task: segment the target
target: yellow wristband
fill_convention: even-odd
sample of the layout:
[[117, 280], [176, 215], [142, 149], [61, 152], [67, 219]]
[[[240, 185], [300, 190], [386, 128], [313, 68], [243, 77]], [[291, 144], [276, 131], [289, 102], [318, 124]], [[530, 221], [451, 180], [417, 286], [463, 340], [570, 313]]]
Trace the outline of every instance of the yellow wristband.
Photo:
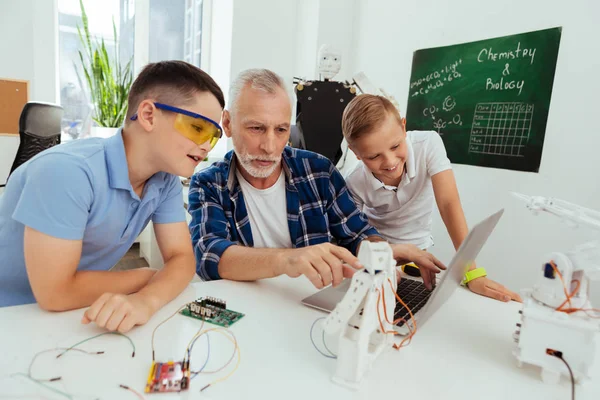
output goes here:
[[478, 278], [487, 276], [487, 273], [485, 269], [481, 267], [477, 268], [467, 272], [463, 281], [462, 280], [462, 284], [466, 286], [469, 282], [473, 280]]

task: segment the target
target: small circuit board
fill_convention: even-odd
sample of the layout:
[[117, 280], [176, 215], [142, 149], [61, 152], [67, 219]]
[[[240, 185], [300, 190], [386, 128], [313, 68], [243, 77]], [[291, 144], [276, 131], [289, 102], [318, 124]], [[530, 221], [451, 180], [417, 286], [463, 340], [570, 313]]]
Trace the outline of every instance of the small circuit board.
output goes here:
[[182, 362], [153, 362], [148, 376], [145, 393], [178, 392], [183, 391], [188, 389], [190, 380], [190, 372], [188, 367], [189, 366]]
[[242, 318], [244, 314], [231, 310], [227, 309], [225, 301], [211, 297], [204, 297], [188, 304], [180, 313], [185, 316], [202, 320], [206, 322], [226, 328], [229, 327]]

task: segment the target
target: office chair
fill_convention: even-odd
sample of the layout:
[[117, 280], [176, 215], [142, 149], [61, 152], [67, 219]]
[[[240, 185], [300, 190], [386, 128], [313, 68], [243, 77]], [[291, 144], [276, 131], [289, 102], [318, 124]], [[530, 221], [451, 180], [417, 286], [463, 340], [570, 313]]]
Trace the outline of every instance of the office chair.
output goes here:
[[[39, 153], [60, 143], [61, 131], [61, 122], [63, 114], [63, 107], [54, 104], [38, 102], [27, 102], [21, 113], [19, 121], [19, 129], [20, 143], [8, 177], [21, 165]], [[0, 187], [5, 187], [4, 183]]]

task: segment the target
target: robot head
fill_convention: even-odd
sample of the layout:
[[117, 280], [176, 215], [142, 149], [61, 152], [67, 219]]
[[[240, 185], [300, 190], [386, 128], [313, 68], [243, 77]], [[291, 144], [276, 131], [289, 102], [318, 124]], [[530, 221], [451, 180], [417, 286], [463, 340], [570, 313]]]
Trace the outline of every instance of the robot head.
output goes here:
[[318, 70], [323, 79], [331, 80], [339, 71], [341, 67], [341, 52], [332, 46], [325, 44], [320, 47], [318, 54]]

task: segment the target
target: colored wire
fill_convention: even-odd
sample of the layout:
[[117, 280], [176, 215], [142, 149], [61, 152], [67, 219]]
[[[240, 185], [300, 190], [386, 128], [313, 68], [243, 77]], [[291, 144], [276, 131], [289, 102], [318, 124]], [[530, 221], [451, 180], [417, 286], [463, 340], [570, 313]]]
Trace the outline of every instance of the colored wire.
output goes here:
[[[237, 370], [241, 361], [241, 355], [237, 340], [234, 333], [228, 329], [222, 328], [214, 328], [203, 331], [204, 323], [204, 319], [200, 328], [190, 341], [186, 349], [186, 353], [184, 356], [184, 362], [190, 362], [192, 348], [199, 337], [206, 335], [210, 353], [210, 343], [208, 341], [208, 332], [215, 331], [224, 334], [234, 345], [234, 351], [232, 356], [226, 364], [217, 370], [213, 371], [203, 371], [208, 362], [209, 352], [204, 364], [200, 370], [196, 371], [190, 371], [193, 375], [190, 379], [195, 378], [200, 372], [209, 373], [213, 373], [218, 372], [227, 367], [235, 357], [236, 353], [238, 356], [238, 360], [233, 370], [223, 377], [215, 380], [204, 386], [200, 391], [202, 391], [209, 387], [214, 385], [227, 379]], [[159, 327], [172, 318], [187, 306], [188, 302], [175, 312], [155, 327], [152, 334], [151, 344], [152, 350], [152, 359], [154, 362], [155, 358], [154, 337], [156, 332]], [[232, 336], [230, 339], [225, 333], [225, 332]]]
[[144, 398], [142, 394], [126, 385], [120, 384], [119, 387], [129, 391], [135, 394], [139, 399], [144, 400]]
[[161, 322], [153, 329], [151, 341], [152, 355], [152, 361], [155, 361], [155, 357], [154, 338], [155, 334], [158, 328], [176, 315], [187, 306], [187, 302], [186, 304], [180, 307], [180, 308], [167, 318]]
[[[569, 314], [577, 312], [584, 312], [588, 317], [595, 318], [600, 318], [600, 315], [590, 315], [589, 311], [598, 313], [600, 310], [592, 308], [588, 309], [578, 308], [573, 308], [571, 304], [571, 300], [578, 292], [582, 283], [578, 280], [575, 279], [571, 282], [576, 282], [576, 286], [570, 294], [568, 293], [565, 281], [561, 273], [557, 267], [554, 261], [551, 260], [549, 263], [553, 269], [559, 277], [563, 285], [563, 288], [566, 298], [555, 310]], [[563, 308], [568, 302], [570, 308]]]
[[571, 400], [575, 400], [575, 383], [574, 376], [572, 370], [570, 366], [564, 358], [563, 359], [562, 353], [557, 352], [553, 350], [552, 350], [547, 349], [547, 354], [548, 354], [555, 357], [559, 359], [564, 363], [568, 370], [570, 375], [571, 383]]
[[[413, 331], [413, 330], [408, 322], [403, 318], [399, 318], [394, 321], [394, 325], [401, 321], [405, 323], [409, 331], [409, 336], [402, 341], [399, 345], [395, 344], [392, 347], [397, 350], [410, 344], [412, 337], [417, 330]], [[379, 303], [381, 298], [383, 297], [384, 292], [384, 288], [382, 285], [382, 291], [378, 297], [377, 304], [377, 310], [378, 320], [380, 324], [380, 328], [381, 332], [385, 334], [389, 334], [398, 335], [399, 333], [394, 330], [386, 331], [384, 327], [381, 319]], [[386, 316], [385, 318], [388, 323], [386, 307], [384, 301], [384, 312], [386, 312]], [[380, 290], [376, 289], [378, 292]]]
[[389, 278], [388, 280], [390, 286], [394, 292], [394, 294], [397, 299], [409, 313], [411, 321], [413, 322], [413, 329], [407, 337], [403, 339], [399, 345], [394, 345], [394, 348], [398, 349], [406, 345], [410, 344], [414, 335], [416, 334], [417, 330], [417, 323], [411, 310], [393, 289], [394, 289], [392, 282]]
[[[396, 325], [400, 322], [404, 322], [408, 328], [409, 332], [413, 332], [413, 329], [406, 319], [402, 318], [398, 318], [392, 322], [391, 323], [387, 317], [387, 308], [386, 303], [387, 302], [383, 301], [384, 314], [386, 322], [387, 322], [392, 325]], [[382, 289], [381, 298], [384, 299], [385, 297], [385, 288], [383, 284], [381, 288]], [[379, 297], [378, 299], [378, 315], [380, 319], [379, 310]], [[387, 333], [396, 333], [395, 331], [391, 331]]]
[[578, 280], [572, 280], [577, 283], [576, 287], [575, 288], [568, 296], [556, 309], [558, 311], [563, 311], [563, 308], [568, 302], [570, 306], [571, 305], [570, 302], [571, 299], [576, 295], [580, 288], [580, 281]]
[[[384, 328], [380, 313], [380, 304], [381, 298], [384, 294], [378, 290], [380, 289], [375, 289], [378, 293], [376, 307], [378, 317], [378, 321], [380, 325], [380, 331], [384, 334], [397, 334], [397, 332], [392, 330], [393, 331], [388, 331]], [[387, 319], [387, 314], [385, 317], [386, 321]], [[383, 291], [383, 287], [382, 285], [382, 289]], [[389, 323], [389, 319], [387, 322]]]
[[206, 359], [202, 367], [197, 371], [193, 372], [191, 377], [190, 380], [193, 379], [202, 372], [205, 368], [209, 360], [210, 356], [210, 342], [208, 333], [206, 333], [207, 345], [207, 354]]
[[[393, 323], [396, 323], [400, 321], [404, 321], [406, 323], [409, 330], [409, 335], [402, 340], [400, 344], [394, 344], [393, 347], [398, 350], [402, 347], [409, 345], [413, 337], [416, 333], [417, 329], [417, 324], [413, 314], [411, 310], [404, 302], [395, 291], [391, 280], [387, 279], [397, 299], [408, 312], [411, 318], [410, 318], [413, 323], [413, 330], [410, 326], [407, 321], [402, 318], [398, 319]], [[398, 334], [396, 331], [386, 331], [383, 326], [381, 319], [379, 308], [379, 302], [385, 291], [384, 286], [382, 286], [382, 290], [378, 298], [377, 307], [378, 318], [380, 323], [380, 328], [383, 333]], [[388, 323], [387, 316], [387, 310], [385, 317]], [[385, 302], [384, 300], [384, 309], [386, 309]]]
[[191, 339], [186, 348], [186, 352], [184, 355], [184, 362], [186, 359], [186, 357], [189, 362], [190, 361], [190, 357], [193, 346], [195, 342], [199, 337], [203, 335], [202, 329], [204, 328], [205, 322], [203, 319], [199, 329], [198, 330]]
[[[566, 302], [568, 302], [570, 308], [571, 306], [571, 297], [568, 292], [567, 289], [566, 284], [562, 275], [562, 274], [553, 260], [552, 259], [549, 263], [552, 267], [553, 269], [559, 277], [562, 283], [564, 292], [566, 298]], [[564, 303], [560, 305], [562, 306], [557, 307], [556, 310], [560, 312], [560, 308], [564, 305]]]
[[569, 372], [571, 381], [571, 396], [572, 400], [575, 400], [575, 383], [574, 376], [572, 370], [570, 366], [565, 359], [562, 356], [558, 358], [566, 365], [566, 366]]
[[[213, 374], [221, 371], [227, 367], [232, 361], [234, 358], [236, 354], [236, 348], [234, 347], [234, 351], [229, 359], [223, 366], [218, 369], [210, 371], [202, 371], [203, 374]], [[227, 336], [224, 332], [218, 332], [223, 335], [234, 344], [234, 346], [236, 345], [236, 341], [234, 341], [231, 337]]]
[[213, 386], [218, 383], [224, 381], [233, 375], [238, 368], [241, 361], [241, 355], [237, 340], [234, 333], [228, 329], [222, 328], [215, 328], [207, 330], [207, 332], [213, 331], [226, 332], [231, 335], [234, 341], [235, 347], [235, 351], [237, 352], [238, 358], [237, 362], [234, 368], [226, 376], [217, 379], [211, 382], [205, 386], [200, 390], [201, 392], [208, 388], [208, 387]]
[[337, 358], [337, 355], [335, 354], [328, 348], [325, 337], [325, 330], [323, 330], [322, 333], [322, 338], [323, 344], [325, 348], [333, 357]]
[[209, 387], [214, 385], [227, 379], [236, 371], [239, 366], [241, 360], [237, 340], [233, 332], [227, 329], [219, 328], [213, 328], [202, 332], [199, 336], [206, 335], [208, 340], [208, 333], [214, 331], [222, 334], [229, 340], [234, 344], [234, 350], [232, 355], [230, 359], [220, 368], [214, 371], [203, 371], [208, 362], [208, 356], [200, 370], [192, 372], [192, 376], [190, 380], [194, 378], [201, 373], [210, 374], [218, 372], [222, 370], [228, 366], [234, 358], [237, 353], [238, 355], [238, 361], [234, 369], [228, 374], [224, 377], [215, 380], [204, 386], [200, 391], [203, 391]]
[[32, 377], [32, 368], [37, 358], [41, 355], [49, 352], [62, 350], [65, 351], [70, 350], [77, 351], [88, 354], [93, 355], [98, 354], [102, 354], [105, 352], [91, 352], [80, 349], [72, 348], [53, 348], [36, 353], [32, 359], [29, 365], [27, 374], [23, 373], [17, 373], [10, 376], [21, 376], [25, 377], [43, 387], [47, 389], [55, 392], [72, 400], [73, 396], [65, 392], [64, 392], [45, 384], [44, 382], [53, 382], [63, 379], [60, 376], [47, 379], [40, 379]]
[[69, 394], [52, 387], [48, 385], [43, 383], [43, 382], [32, 377], [24, 373], [16, 373], [11, 376], [20, 376], [24, 377], [37, 384], [47, 389], [56, 393], [69, 399], [73, 399], [73, 396]]
[[330, 354], [325, 354], [322, 350], [318, 348], [313, 338], [313, 331], [315, 326], [318, 321], [325, 319], [325, 317], [321, 317], [321, 318], [316, 319], [311, 326], [309, 335], [312, 343], [316, 350], [322, 355], [328, 358], [336, 359], [337, 357], [330, 351], [329, 350], [325, 344], [325, 347]]
[[[16, 373], [11, 375], [11, 377], [17, 376], [21, 376], [26, 378], [35, 383], [45, 388], [69, 399], [73, 399], [74, 396], [44, 383], [45, 382], [53, 382], [58, 381], [63, 379], [60, 376], [47, 379], [37, 379], [32, 376], [32, 371], [33, 365], [39, 356], [46, 353], [56, 351], [62, 351], [57, 358], [69, 351], [76, 351], [87, 354], [92, 355], [96, 355], [103, 354], [105, 351], [92, 352], [80, 349], [74, 347], [75, 345], [67, 348], [61, 347], [44, 350], [39, 352], [34, 355], [28, 367], [28, 373]], [[77, 344], [82, 343], [93, 338], [89, 338]]]
[[54, 351], [62, 350], [65, 351], [67, 350], [72, 351], [76, 351], [91, 355], [96, 355], [103, 354], [103, 351], [95, 352], [91, 352], [80, 349], [74, 348], [55, 348], [42, 351], [35, 354], [30, 363], [28, 369], [28, 375], [29, 377], [38, 381], [55, 381], [61, 379], [61, 377], [58, 377], [46, 379], [42, 379], [34, 378], [32, 374], [32, 367], [38, 357], [43, 354]]
[[[584, 312], [588, 317], [593, 318], [600, 318], [600, 309], [592, 308], [585, 309], [581, 308], [576, 308], [572, 309], [566, 309], [560, 310], [568, 314], [569, 314], [577, 312]], [[594, 314], [590, 315], [590, 311], [598, 314]]]
[[71, 346], [58, 355], [56, 358], [58, 358], [69, 351], [73, 350], [76, 346], [104, 335], [116, 335], [121, 336], [127, 339], [130, 343], [133, 349], [132, 356], [133, 357], [135, 357], [135, 354], [136, 350], [135, 345], [131, 339], [126, 335], [123, 334], [119, 332], [105, 332], [100, 334], [99, 334], [89, 338], [83, 340]]

